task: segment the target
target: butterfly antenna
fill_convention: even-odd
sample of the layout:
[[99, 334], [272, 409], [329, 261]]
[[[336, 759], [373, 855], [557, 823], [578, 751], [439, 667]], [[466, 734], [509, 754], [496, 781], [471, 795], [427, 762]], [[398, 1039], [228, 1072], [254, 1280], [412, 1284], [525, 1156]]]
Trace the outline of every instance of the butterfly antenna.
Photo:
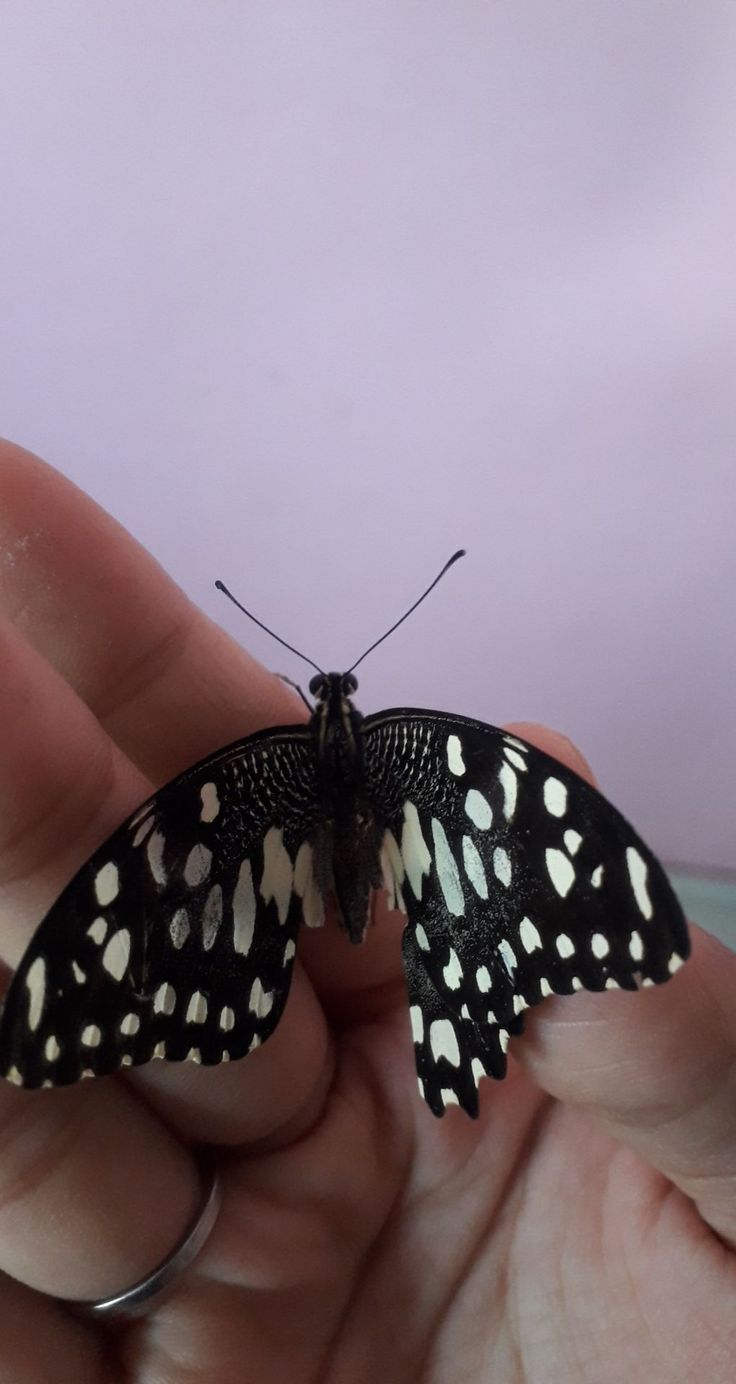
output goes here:
[[351, 672], [379, 645], [392, 634], [425, 599], [454, 563], [467, 554], [465, 549], [460, 549], [454, 553], [428, 587], [399, 619], [356, 660], [347, 672]]
[[318, 672], [324, 674], [324, 670], [293, 646], [279, 636], [242, 605], [232, 594], [222, 581], [216, 580], [215, 587], [229, 598], [247, 617], [288, 650], [309, 664]]

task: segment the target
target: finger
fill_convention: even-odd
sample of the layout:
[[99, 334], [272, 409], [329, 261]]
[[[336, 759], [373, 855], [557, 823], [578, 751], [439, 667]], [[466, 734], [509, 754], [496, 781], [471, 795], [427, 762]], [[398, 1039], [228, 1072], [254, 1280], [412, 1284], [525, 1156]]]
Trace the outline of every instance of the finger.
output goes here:
[[[90, 712], [56, 673], [6, 624], [0, 621], [0, 784], [0, 894], [5, 922], [0, 939], [0, 956], [16, 964], [41, 916], [67, 879], [134, 804], [147, 795], [145, 781], [107, 737]], [[322, 1089], [331, 1054], [323, 1014], [305, 977], [300, 977], [282, 1018], [278, 1043], [266, 1044], [258, 1060], [202, 1071], [188, 1081], [189, 1101], [181, 1099], [182, 1079], [168, 1063], [159, 1076], [146, 1078], [149, 1103], [174, 1117], [163, 1097], [167, 1084], [176, 1095], [177, 1124], [190, 1138], [209, 1140], [216, 1136], [237, 1142], [261, 1138], [291, 1124], [314, 1105], [314, 1093]]]
[[123, 1289], [153, 1270], [177, 1244], [196, 1211], [200, 1196], [199, 1177], [193, 1157], [120, 1082], [106, 1081], [39, 1093], [22, 1091], [0, 1082], [0, 1269], [28, 1286], [59, 1298], [97, 1299]]
[[[736, 1199], [733, 1194], [736, 1173], [736, 957], [713, 938], [692, 929], [693, 956], [670, 983], [633, 993], [618, 991], [552, 999], [528, 1014], [526, 1036], [513, 1045], [515, 1054], [542, 1088], [561, 1100], [589, 1109], [615, 1138], [636, 1151], [693, 1199], [707, 1223], [730, 1243], [736, 1243]], [[553, 751], [547, 734], [538, 739], [536, 728], [526, 727], [518, 731], [581, 773], [581, 763], [561, 740]]]
[[304, 719], [304, 709], [291, 691], [203, 615], [136, 541], [83, 492], [38, 458], [7, 442], [0, 445], [0, 606], [38, 652], [73, 686], [121, 748], [157, 786], [211, 751], [262, 727]]
[[76, 1320], [58, 1304], [33, 1292], [5, 1275], [0, 1283], [0, 1380], [7, 1384], [101, 1384], [109, 1378], [104, 1358], [104, 1344], [93, 1329]]

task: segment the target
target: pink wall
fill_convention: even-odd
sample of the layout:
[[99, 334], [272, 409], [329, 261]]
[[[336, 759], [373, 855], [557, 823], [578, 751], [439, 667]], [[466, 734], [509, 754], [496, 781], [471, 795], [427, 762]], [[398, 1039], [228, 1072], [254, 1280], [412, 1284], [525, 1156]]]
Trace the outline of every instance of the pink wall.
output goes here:
[[457, 544], [471, 553], [431, 602], [361, 670], [363, 709], [403, 703], [445, 706], [487, 718], [544, 718], [578, 738], [611, 795], [670, 860], [734, 865], [736, 756], [734, 621], [736, 469], [733, 119], [736, 113], [736, 10], [729, 0], [658, 4], [621, 0], [429, 5], [410, 0], [305, 0], [98, 4], [41, 0], [4, 7], [0, 73], [0, 431], [37, 450], [86, 487], [144, 539], [194, 596], [274, 667], [289, 671], [282, 655], [212, 591], [219, 574], [286, 636], [329, 664], [346, 664], [400, 612]]

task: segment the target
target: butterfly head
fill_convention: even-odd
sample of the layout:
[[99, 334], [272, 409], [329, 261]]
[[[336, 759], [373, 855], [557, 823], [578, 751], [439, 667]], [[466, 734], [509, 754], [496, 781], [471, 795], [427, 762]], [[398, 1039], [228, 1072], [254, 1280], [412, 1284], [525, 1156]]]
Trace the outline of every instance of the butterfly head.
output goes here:
[[314, 674], [309, 683], [309, 692], [316, 700], [318, 704], [339, 705], [350, 698], [357, 689], [358, 685], [357, 679], [352, 672], [344, 673], [333, 672], [325, 673]]

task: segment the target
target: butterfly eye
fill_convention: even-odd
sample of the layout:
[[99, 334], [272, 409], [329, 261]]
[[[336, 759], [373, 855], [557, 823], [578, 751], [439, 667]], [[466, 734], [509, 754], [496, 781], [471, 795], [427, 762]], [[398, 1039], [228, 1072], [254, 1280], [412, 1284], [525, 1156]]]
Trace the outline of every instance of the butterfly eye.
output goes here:
[[351, 673], [347, 673], [343, 675], [342, 682], [342, 691], [344, 695], [348, 696], [354, 693], [357, 689], [358, 685], [357, 678]]
[[312, 696], [319, 696], [324, 692], [326, 684], [325, 678], [323, 674], [315, 674], [311, 679], [309, 683], [309, 691]]

